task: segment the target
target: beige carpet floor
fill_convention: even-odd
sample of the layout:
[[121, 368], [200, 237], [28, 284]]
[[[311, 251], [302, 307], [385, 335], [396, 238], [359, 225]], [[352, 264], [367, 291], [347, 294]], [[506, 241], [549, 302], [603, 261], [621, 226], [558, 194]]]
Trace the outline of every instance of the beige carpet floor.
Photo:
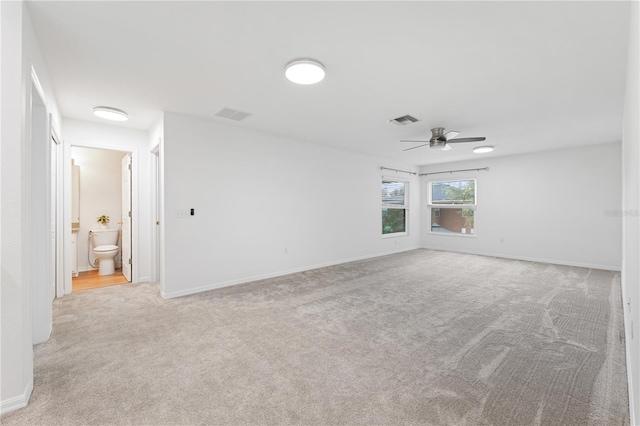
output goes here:
[[54, 301], [54, 330], [50, 341], [35, 347], [35, 386], [29, 406], [1, 417], [2, 425], [202, 424], [317, 425], [352, 424], [512, 425], [629, 425], [620, 285], [620, 274], [615, 272], [424, 250], [416, 251], [329, 267], [165, 301], [155, 284], [131, 284], [76, 293]]

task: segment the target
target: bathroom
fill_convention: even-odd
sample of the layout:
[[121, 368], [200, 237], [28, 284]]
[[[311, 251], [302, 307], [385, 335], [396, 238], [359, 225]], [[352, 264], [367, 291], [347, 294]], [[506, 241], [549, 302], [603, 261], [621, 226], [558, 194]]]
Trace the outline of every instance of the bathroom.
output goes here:
[[[130, 281], [122, 274], [122, 234], [121, 236], [123, 197], [123, 159], [130, 156], [128, 152], [72, 146], [71, 155], [73, 166], [73, 203], [72, 225], [75, 261], [72, 276], [72, 287], [74, 291], [126, 283]], [[103, 232], [104, 226], [98, 221], [101, 216], [108, 217], [107, 230], [118, 230], [115, 243], [118, 249], [111, 247], [109, 251], [104, 251], [113, 241], [96, 244], [97, 238], [108, 235]], [[130, 198], [131, 194], [124, 194]], [[113, 267], [109, 266], [113, 260]]]

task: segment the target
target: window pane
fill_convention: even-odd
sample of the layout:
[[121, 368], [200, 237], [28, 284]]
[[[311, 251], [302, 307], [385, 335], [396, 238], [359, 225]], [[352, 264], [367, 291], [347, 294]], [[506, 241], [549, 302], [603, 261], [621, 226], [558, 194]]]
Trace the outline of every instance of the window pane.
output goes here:
[[382, 233], [385, 234], [397, 233], [402, 232], [406, 232], [406, 209], [398, 209], [392, 208], [388, 209], [384, 208], [382, 210]]
[[456, 181], [436, 182], [431, 182], [431, 204], [475, 204], [475, 180], [460, 180]]
[[470, 209], [450, 208], [431, 208], [431, 231], [434, 232], [450, 233], [465, 234], [474, 234], [474, 210]]
[[389, 181], [382, 181], [382, 203], [386, 204], [405, 205], [405, 182]]

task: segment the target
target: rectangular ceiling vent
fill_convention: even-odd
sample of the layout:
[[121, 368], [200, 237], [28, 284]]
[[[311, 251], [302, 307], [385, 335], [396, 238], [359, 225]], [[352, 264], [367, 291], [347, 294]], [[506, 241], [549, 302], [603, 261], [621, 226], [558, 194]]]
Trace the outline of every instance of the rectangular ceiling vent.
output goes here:
[[224, 108], [217, 113], [215, 115], [219, 117], [226, 118], [237, 121], [241, 121], [247, 117], [251, 115], [251, 114], [235, 110], [228, 108]]
[[389, 122], [398, 125], [406, 125], [414, 123], [420, 120], [410, 115], [406, 115], [394, 119], [386, 120]]

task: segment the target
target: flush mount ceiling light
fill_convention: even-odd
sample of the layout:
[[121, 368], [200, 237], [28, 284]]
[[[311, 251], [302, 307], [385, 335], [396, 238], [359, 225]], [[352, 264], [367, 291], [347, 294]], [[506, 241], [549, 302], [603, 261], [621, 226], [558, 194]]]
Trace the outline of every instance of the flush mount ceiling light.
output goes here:
[[324, 79], [325, 75], [325, 68], [321, 63], [315, 60], [307, 58], [301, 58], [299, 59], [294, 59], [287, 64], [285, 68], [285, 75], [287, 79], [295, 83], [305, 85], [318, 83]]
[[480, 146], [482, 147], [477, 147], [473, 149], [473, 152], [476, 153], [488, 153], [493, 151], [495, 147], [491, 146]]
[[126, 121], [130, 118], [127, 113], [121, 110], [114, 108], [102, 106], [98, 106], [93, 108], [93, 113], [98, 117], [109, 120], [116, 121]]

